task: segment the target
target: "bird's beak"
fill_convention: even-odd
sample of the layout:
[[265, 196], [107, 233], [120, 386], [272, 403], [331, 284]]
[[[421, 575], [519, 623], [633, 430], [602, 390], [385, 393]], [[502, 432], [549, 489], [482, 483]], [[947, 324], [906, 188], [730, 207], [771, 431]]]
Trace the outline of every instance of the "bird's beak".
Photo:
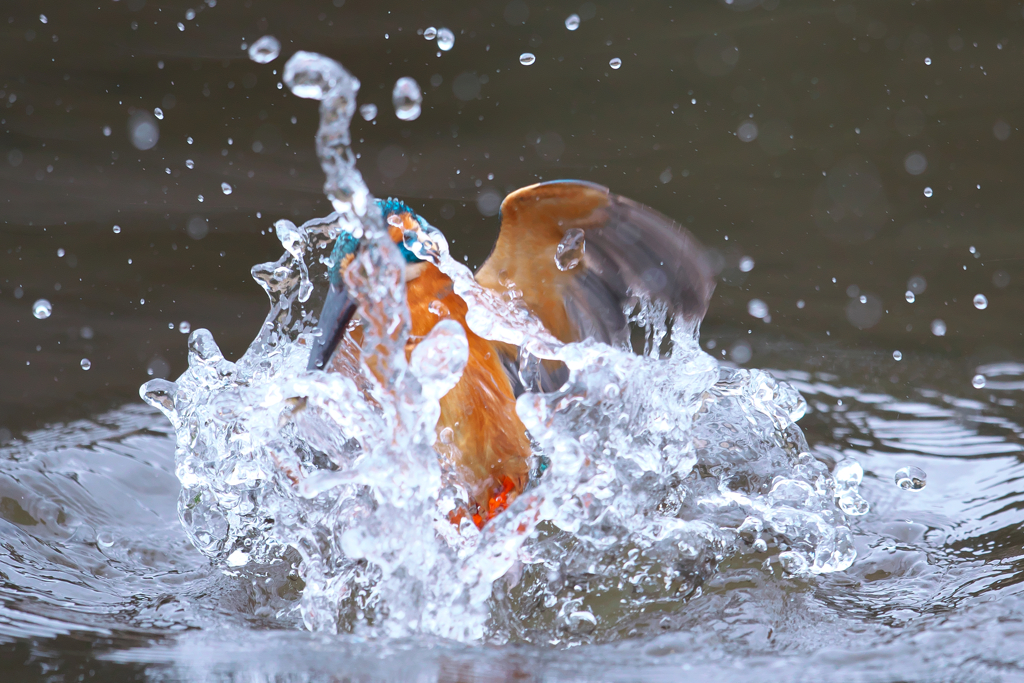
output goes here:
[[306, 370], [325, 369], [334, 353], [358, 307], [358, 301], [350, 296], [346, 291], [344, 284], [336, 285], [332, 283], [321, 313], [317, 329], [321, 333], [315, 339]]

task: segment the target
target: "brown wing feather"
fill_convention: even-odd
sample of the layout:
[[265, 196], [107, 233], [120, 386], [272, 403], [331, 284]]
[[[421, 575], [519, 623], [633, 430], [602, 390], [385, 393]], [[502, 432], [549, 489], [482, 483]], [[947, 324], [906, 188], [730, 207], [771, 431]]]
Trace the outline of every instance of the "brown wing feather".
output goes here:
[[[715, 283], [702, 247], [686, 230], [665, 215], [626, 198], [610, 193], [606, 187], [580, 181], [555, 181], [525, 187], [509, 195], [501, 205], [502, 225], [494, 250], [476, 276], [481, 285], [503, 292], [509, 282], [522, 292], [524, 302], [558, 339], [567, 342], [591, 337], [612, 344], [624, 342], [629, 334], [623, 308], [631, 295], [640, 293], [669, 304], [675, 314], [695, 326], [705, 315]], [[555, 253], [567, 230], [574, 228], [584, 230], [584, 258], [576, 267], [563, 271], [556, 266]]]

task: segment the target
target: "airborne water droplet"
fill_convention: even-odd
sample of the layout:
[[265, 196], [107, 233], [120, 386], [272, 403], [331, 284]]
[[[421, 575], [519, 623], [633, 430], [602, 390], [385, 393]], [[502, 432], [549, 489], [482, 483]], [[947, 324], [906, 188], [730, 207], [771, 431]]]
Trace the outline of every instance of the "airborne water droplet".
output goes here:
[[908, 303], [913, 303], [917, 300], [913, 291], [907, 290], [905, 293], [905, 298]]
[[769, 311], [768, 305], [763, 301], [755, 298], [749, 301], [747, 308], [750, 315], [756, 318], [761, 319], [765, 318], [768, 315]]
[[559, 270], [563, 271], [567, 271], [576, 267], [585, 253], [585, 234], [583, 230], [578, 228], [568, 228], [556, 248], [556, 252], [554, 257], [555, 263]]
[[895, 483], [901, 488], [905, 490], [919, 491], [926, 487], [927, 475], [922, 469], [914, 466], [900, 468], [895, 474]]
[[375, 119], [378, 112], [377, 105], [370, 103], [360, 106], [359, 110], [360, 114], [365, 121], [371, 121]]
[[33, 303], [33, 314], [36, 319], [45, 319], [51, 316], [52, 310], [51, 303], [45, 299], [39, 299]]
[[193, 169], [195, 164], [193, 163], [195, 162], [191, 159], [187, 159], [185, 162], [185, 166], [189, 169]]
[[739, 264], [739, 270], [744, 273], [750, 272], [755, 266], [755, 262], [753, 258], [748, 256], [745, 256], [740, 259]]
[[931, 187], [925, 187], [923, 191], [923, 193], [925, 197], [929, 198], [933, 196], [933, 191]]
[[226, 182], [221, 182], [221, 189], [223, 194], [228, 195], [232, 194], [233, 190], [232, 186]]
[[609, 62], [609, 66], [613, 69], [618, 69], [621, 67], [622, 61], [621, 59], [616, 57], [617, 58], [612, 58]]
[[158, 107], [154, 109], [154, 116], [159, 120], [163, 120], [164, 118], [164, 114], [161, 108]]
[[533, 53], [525, 52], [520, 55], [519, 60], [522, 65], [532, 65], [536, 61], [536, 57]]
[[112, 229], [115, 234], [118, 234], [122, 231], [121, 230], [120, 226], [116, 225], [114, 225]]
[[154, 147], [157, 143], [159, 139], [159, 129], [156, 118], [147, 112], [143, 111], [138, 111], [129, 118], [128, 126], [131, 142], [133, 146], [140, 150], [148, 150]]
[[454, 32], [447, 28], [440, 28], [437, 32], [437, 42], [438, 48], [442, 51], [449, 51], [453, 48], [455, 40]]
[[279, 56], [281, 46], [279, 41], [273, 35], [265, 35], [253, 43], [248, 50], [249, 57], [252, 61], [263, 64], [271, 62]]
[[80, 366], [84, 371], [88, 371], [91, 367], [91, 361], [87, 358], [83, 358], [80, 362]]
[[943, 320], [939, 319], [934, 319], [931, 324], [931, 330], [934, 335], [940, 337], [945, 335], [947, 330], [946, 325]]
[[189, 321], [181, 321], [178, 327], [180, 333], [187, 334], [189, 333], [191, 329]]
[[897, 350], [895, 350], [892, 355], [893, 355], [894, 360], [898, 361], [902, 360], [903, 355], [901, 351]]
[[412, 77], [402, 77], [397, 80], [392, 93], [392, 100], [397, 118], [404, 121], [416, 120], [421, 114], [422, 93], [418, 84]]
[[579, 15], [575, 14], [571, 14], [566, 18], [565, 22], [565, 26], [569, 31], [573, 31], [577, 30], [580, 25], [580, 19]]
[[972, 386], [976, 389], [983, 389], [986, 385], [986, 377], [981, 374], [976, 374], [972, 379]]
[[986, 296], [979, 293], [974, 297], [973, 302], [976, 309], [981, 310], [986, 309], [988, 305], [988, 301]]
[[435, 39], [437, 35], [437, 29], [433, 27], [429, 27], [425, 29], [423, 35], [426, 40], [430, 41]]

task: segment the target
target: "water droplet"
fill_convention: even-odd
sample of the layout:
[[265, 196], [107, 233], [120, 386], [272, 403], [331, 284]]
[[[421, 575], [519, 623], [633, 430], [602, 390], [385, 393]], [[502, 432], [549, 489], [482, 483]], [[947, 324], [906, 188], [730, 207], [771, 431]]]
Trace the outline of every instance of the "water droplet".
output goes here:
[[154, 116], [159, 120], [163, 120], [164, 118], [164, 113], [161, 108], [158, 107], [154, 109]]
[[753, 542], [752, 547], [756, 552], [761, 553], [767, 552], [768, 547], [767, 543], [764, 539], [758, 538]]
[[426, 40], [430, 41], [435, 39], [437, 35], [437, 30], [433, 27], [429, 27], [425, 29], [423, 35]]
[[580, 25], [580, 19], [579, 15], [575, 14], [571, 14], [566, 18], [565, 23], [565, 27], [570, 31], [574, 31], [578, 29]]
[[88, 358], [83, 358], [80, 362], [81, 369], [87, 371], [91, 368], [91, 362]]
[[60, 247], [57, 251], [57, 257], [62, 258], [65, 254], [66, 253], [64, 249]]
[[180, 333], [187, 334], [190, 332], [191, 328], [189, 321], [181, 321], [179, 324], [178, 329]]
[[907, 289], [918, 295], [922, 294], [926, 291], [927, 283], [924, 277], [920, 276], [912, 276], [907, 283]]
[[730, 355], [733, 361], [739, 364], [743, 364], [749, 361], [752, 356], [752, 350], [748, 343], [740, 341], [736, 343], [730, 350]]
[[46, 24], [48, 23], [48, 19], [47, 19], [46, 15], [42, 14], [38, 16], [41, 23]]
[[112, 134], [112, 130], [110, 126], [104, 126], [102, 130], [104, 137], [108, 137]]
[[177, 27], [179, 30], [180, 31], [184, 31], [185, 29], [185, 27], [183, 23], [181, 22], [177, 22]]
[[739, 270], [744, 273], [752, 271], [755, 265], [755, 262], [753, 258], [749, 256], [743, 256], [739, 262]]
[[924, 196], [929, 198], [933, 196], [933, 191], [931, 187], [925, 187], [923, 191]]
[[932, 333], [936, 336], [945, 336], [947, 329], [946, 325], [943, 320], [939, 319], [934, 319], [931, 324], [931, 329]]
[[556, 248], [556, 252], [554, 257], [555, 263], [559, 270], [563, 271], [567, 271], [576, 267], [585, 254], [585, 234], [583, 230], [578, 228], [568, 228]]
[[622, 64], [622, 60], [617, 57], [613, 58], [609, 61], [609, 66], [613, 69], [619, 69]]
[[148, 150], [153, 148], [157, 143], [159, 139], [159, 128], [156, 120], [149, 112], [138, 111], [130, 117], [128, 124], [131, 141], [134, 147], [140, 150]]
[[755, 318], [763, 319], [768, 315], [769, 311], [768, 305], [764, 301], [755, 298], [749, 301], [747, 307], [748, 313]]
[[983, 389], [986, 385], [986, 377], [981, 374], [975, 374], [972, 379], [972, 386], [976, 389]]
[[257, 40], [249, 47], [248, 54], [250, 59], [255, 62], [263, 64], [271, 62], [279, 56], [281, 47], [280, 42], [273, 35], [265, 35]]
[[378, 112], [377, 105], [370, 103], [360, 106], [359, 110], [360, 114], [365, 121], [371, 121], [375, 119]]
[[974, 297], [973, 302], [976, 309], [981, 310], [986, 309], [988, 305], [988, 301], [986, 296], [979, 293]]
[[193, 143], [193, 138], [190, 136], [186, 138], [187, 144], [192, 145]]
[[204, 196], [201, 194], [197, 196], [198, 201], [201, 203], [204, 201]]
[[833, 477], [839, 487], [844, 490], [859, 486], [863, 478], [863, 467], [854, 459], [850, 458], [846, 458], [837, 463], [833, 472]]
[[917, 300], [913, 291], [907, 290], [905, 293], [905, 298], [908, 303], [913, 303]]
[[232, 186], [225, 182], [221, 182], [221, 189], [224, 195], [228, 195], [232, 194], [233, 190]]
[[901, 361], [903, 357], [903, 355], [901, 351], [897, 350], [894, 350], [892, 356], [893, 354], [893, 359], [896, 361]]
[[186, 234], [193, 239], [199, 240], [205, 237], [209, 231], [209, 224], [206, 218], [199, 216], [192, 216], [188, 221], [186, 225]]
[[189, 169], [193, 169], [195, 165], [193, 160], [188, 158], [185, 162], [185, 166]]
[[519, 60], [522, 65], [532, 65], [536, 61], [536, 57], [533, 53], [525, 52], [520, 55]]
[[447, 28], [441, 28], [437, 30], [437, 46], [442, 51], [449, 51], [453, 48], [455, 40], [454, 32]]
[[932, 61], [931, 58], [927, 57], [924, 59], [924, 63], [927, 65], [931, 65]]
[[412, 77], [402, 77], [397, 80], [392, 93], [392, 100], [397, 118], [404, 121], [416, 120], [421, 114], [422, 93], [418, 84]]
[[758, 128], [755, 122], [747, 120], [739, 125], [736, 132], [738, 138], [743, 142], [751, 142], [757, 139], [758, 135]]
[[112, 229], [115, 234], [118, 234], [122, 231], [121, 230], [120, 226], [116, 225], [114, 225]]
[[186, 20], [190, 21], [194, 20], [194, 19], [196, 15], [195, 11], [192, 9], [188, 9], [185, 14], [185, 16]]
[[33, 314], [36, 319], [45, 319], [51, 316], [52, 310], [51, 303], [45, 299], [39, 299], [33, 303]]
[[920, 152], [915, 151], [908, 154], [904, 160], [904, 166], [906, 171], [912, 175], [919, 175], [923, 173], [927, 170], [928, 166], [927, 158]]
[[801, 299], [796, 302], [797, 309], [801, 309], [805, 308], [806, 304], [804, 300], [802, 299]]
[[659, 176], [659, 180], [662, 184], [666, 184], [672, 180], [673, 174], [670, 167], [664, 170]]
[[926, 487], [927, 475], [921, 468], [913, 466], [900, 468], [896, 473], [894, 478], [896, 485], [905, 490], [919, 491]]
[[429, 312], [440, 318], [449, 317], [450, 312], [447, 306], [439, 300], [433, 300], [428, 306]]

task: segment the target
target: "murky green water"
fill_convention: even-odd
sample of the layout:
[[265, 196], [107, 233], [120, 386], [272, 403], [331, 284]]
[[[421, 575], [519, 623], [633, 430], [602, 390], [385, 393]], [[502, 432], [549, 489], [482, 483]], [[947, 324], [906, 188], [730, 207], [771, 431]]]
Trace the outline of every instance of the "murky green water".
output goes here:
[[[1024, 15], [1016, 2], [831, 2], [523, 3], [218, 2], [210, 5], [132, 0], [83, 3], [9, 1], [0, 11], [0, 379], [0, 669], [9, 680], [419, 680], [923, 680], [1016, 680], [1023, 677], [1021, 388], [1019, 172]], [[137, 385], [153, 376], [177, 377], [186, 367], [182, 321], [212, 330], [229, 358], [241, 353], [259, 328], [268, 304], [248, 269], [281, 253], [269, 228], [279, 217], [299, 221], [328, 213], [313, 144], [318, 112], [279, 86], [272, 68], [251, 63], [240, 46], [268, 32], [281, 39], [285, 58], [296, 49], [316, 50], [342, 61], [362, 82], [361, 101], [378, 105], [375, 123], [355, 119], [361, 170], [375, 195], [402, 197], [447, 234], [454, 254], [482, 263], [498, 229], [488, 201], [536, 179], [591, 179], [677, 218], [718, 254], [722, 273], [701, 340], [710, 353], [746, 367], [769, 368], [803, 392], [813, 410], [800, 422], [817, 456], [829, 462], [851, 455], [863, 465], [870, 513], [854, 525], [859, 557], [850, 571], [808, 581], [773, 576], [754, 566], [729, 566], [678, 611], [665, 634], [577, 648], [457, 645], [431, 641], [384, 643], [308, 634], [271, 614], [295, 601], [295, 589], [282, 574], [226, 576], [192, 549], [176, 521], [172, 436], [163, 418], [138, 404]], [[413, 76], [424, 89], [424, 114], [410, 123], [394, 118], [390, 90], [400, 76]], [[129, 137], [129, 119], [162, 110], [156, 146], [139, 151]], [[910, 465], [927, 472], [927, 488], [917, 493], [896, 488], [894, 472]], [[456, 45], [442, 55], [416, 31], [432, 26], [453, 28]], [[51, 301], [52, 316], [32, 317], [38, 299]], [[573, 12], [582, 17], [578, 30], [564, 26]]]

